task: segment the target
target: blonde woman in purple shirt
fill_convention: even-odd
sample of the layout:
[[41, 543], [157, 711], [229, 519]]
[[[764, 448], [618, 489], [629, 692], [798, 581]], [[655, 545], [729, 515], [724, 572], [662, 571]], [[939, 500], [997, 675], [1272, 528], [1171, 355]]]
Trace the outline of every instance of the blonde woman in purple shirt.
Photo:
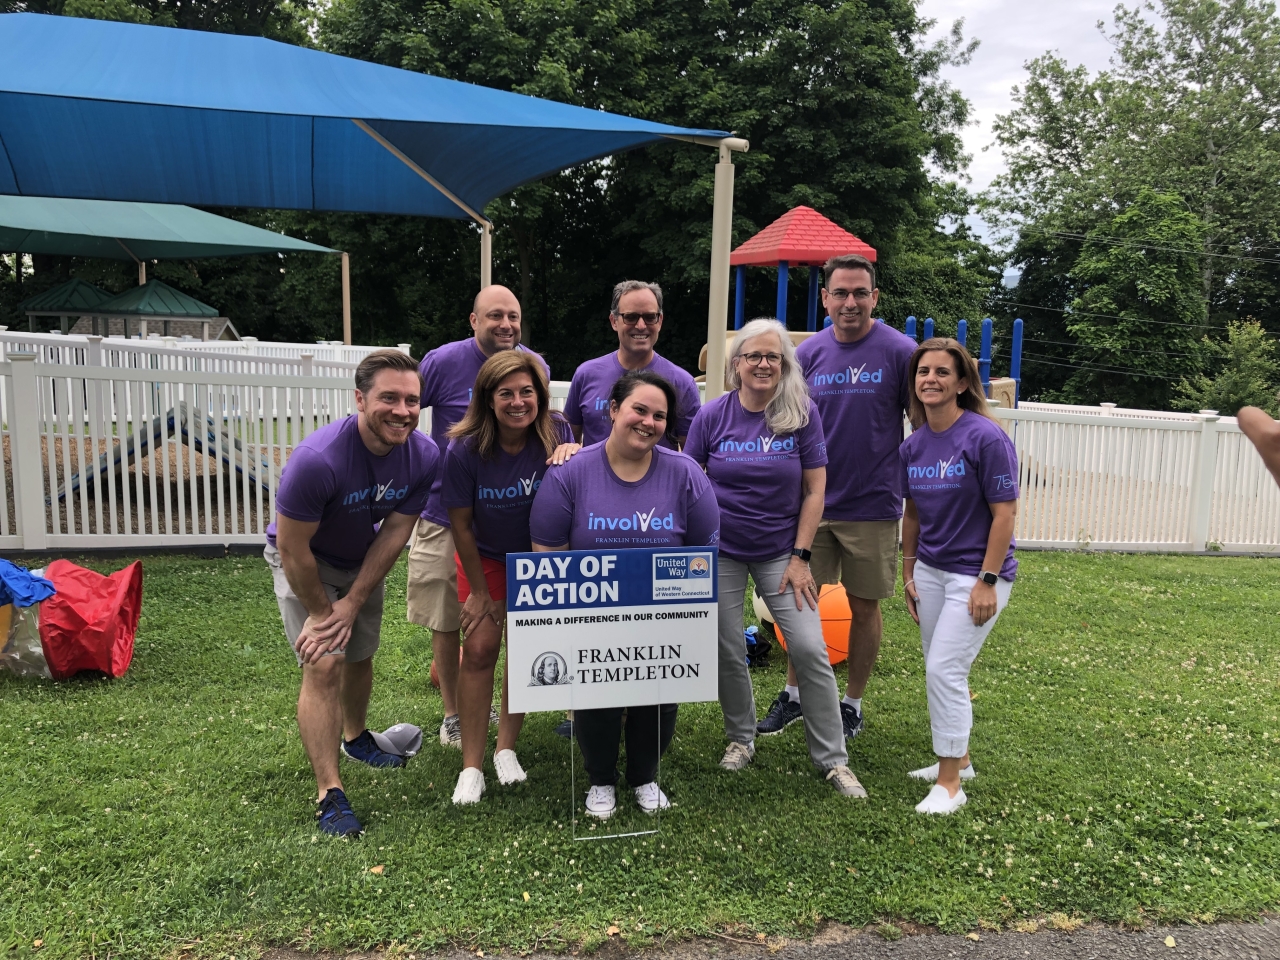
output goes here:
[[702, 407], [694, 418], [684, 451], [705, 468], [720, 508], [722, 524], [719, 572], [719, 693], [728, 745], [720, 765], [731, 772], [745, 768], [755, 756], [756, 715], [753, 688], [744, 656], [742, 627], [744, 598], [748, 574], [759, 584], [765, 600], [788, 641], [788, 650], [805, 706], [803, 718], [811, 761], [843, 796], [866, 797], [865, 791], [848, 767], [836, 683], [830, 666], [817, 607], [818, 587], [809, 566], [810, 548], [823, 511], [827, 455], [822, 423], [786, 330], [776, 319], [755, 319], [739, 330], [730, 348], [729, 384], [733, 389]]
[[1017, 453], [1007, 435], [988, 412], [976, 363], [961, 343], [947, 338], [933, 338], [920, 345], [910, 358], [909, 373], [913, 389], [908, 412], [914, 429], [899, 451], [906, 500], [902, 528], [904, 589], [908, 610], [921, 628], [933, 746], [939, 762], [911, 773], [912, 777], [936, 781], [916, 811], [927, 814], [951, 814], [967, 802], [960, 782], [976, 776], [968, 753], [972, 714], [968, 683], [970, 669], [1010, 596], [1017, 567], [1013, 536], [1019, 490]]

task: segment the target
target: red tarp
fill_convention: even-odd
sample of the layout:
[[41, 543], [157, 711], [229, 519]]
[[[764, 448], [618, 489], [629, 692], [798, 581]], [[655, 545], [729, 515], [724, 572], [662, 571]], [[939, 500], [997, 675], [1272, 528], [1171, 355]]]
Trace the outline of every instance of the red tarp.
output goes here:
[[41, 603], [39, 610], [39, 634], [52, 679], [65, 679], [81, 671], [98, 671], [114, 677], [121, 677], [130, 665], [142, 601], [142, 567], [139, 561], [106, 577], [60, 558], [48, 565], [43, 576], [54, 584], [56, 594]]

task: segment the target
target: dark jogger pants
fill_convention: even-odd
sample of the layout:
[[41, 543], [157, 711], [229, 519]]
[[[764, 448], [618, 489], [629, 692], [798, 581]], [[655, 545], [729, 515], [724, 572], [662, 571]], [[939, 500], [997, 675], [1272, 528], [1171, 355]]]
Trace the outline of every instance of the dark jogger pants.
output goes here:
[[617, 766], [624, 709], [627, 715], [625, 725], [626, 747], [626, 781], [633, 788], [655, 781], [659, 760], [671, 742], [676, 724], [678, 704], [663, 704], [574, 711], [574, 727], [590, 783], [594, 786], [614, 786], [618, 779]]

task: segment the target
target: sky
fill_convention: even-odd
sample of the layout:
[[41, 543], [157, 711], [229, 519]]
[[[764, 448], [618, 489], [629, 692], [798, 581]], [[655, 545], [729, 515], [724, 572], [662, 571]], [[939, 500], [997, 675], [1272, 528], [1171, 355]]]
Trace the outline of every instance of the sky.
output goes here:
[[[970, 126], [964, 131], [965, 152], [973, 156], [968, 169], [974, 192], [985, 189], [1005, 167], [999, 148], [993, 145], [992, 123], [996, 116], [1012, 109], [1012, 87], [1023, 84], [1026, 74], [1024, 63], [1052, 49], [1073, 65], [1084, 63], [1092, 72], [1107, 67], [1112, 48], [1095, 26], [1101, 18], [1110, 26], [1116, 0], [1058, 0], [1051, 2], [1020, 0], [921, 0], [921, 15], [937, 21], [931, 36], [944, 36], [954, 20], [964, 19], [964, 36], [982, 41], [968, 66], [946, 68], [943, 76], [968, 98], [972, 106]], [[980, 222], [971, 221], [981, 234], [988, 233]]]

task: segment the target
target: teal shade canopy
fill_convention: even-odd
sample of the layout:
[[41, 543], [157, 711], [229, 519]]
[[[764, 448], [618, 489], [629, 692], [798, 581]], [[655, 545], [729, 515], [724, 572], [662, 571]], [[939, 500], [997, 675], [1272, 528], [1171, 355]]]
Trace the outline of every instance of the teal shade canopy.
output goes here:
[[101, 303], [85, 313], [97, 315], [186, 319], [210, 319], [218, 317], [218, 310], [158, 280], [152, 280], [144, 285], [133, 288]]
[[76, 277], [66, 282], [25, 300], [18, 307], [18, 312], [39, 315], [83, 315], [92, 313], [99, 305], [112, 298], [112, 294], [82, 280]]
[[336, 253], [331, 249], [187, 206], [167, 204], [0, 195], [0, 251], [74, 256], [132, 261], [188, 259], [284, 252]]

